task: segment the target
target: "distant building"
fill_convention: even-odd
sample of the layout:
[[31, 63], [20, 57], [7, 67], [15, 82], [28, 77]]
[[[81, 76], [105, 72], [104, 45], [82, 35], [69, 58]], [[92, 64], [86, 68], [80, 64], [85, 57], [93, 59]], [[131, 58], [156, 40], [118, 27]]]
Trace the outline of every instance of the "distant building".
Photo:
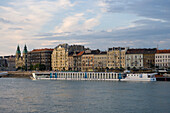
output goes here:
[[126, 68], [134, 68], [134, 67], [139, 69], [140, 68], [150, 68], [154, 67], [155, 61], [154, 62], [155, 58], [156, 48], [152, 48], [154, 49], [128, 49], [126, 53]]
[[170, 66], [170, 49], [166, 50], [157, 50], [156, 54], [155, 55], [155, 66], [161, 68], [169, 68]]
[[[62, 71], [69, 70], [69, 67], [68, 60], [70, 61], [73, 61], [70, 59], [74, 59], [70, 56], [70, 57], [69, 56], [69, 54], [73, 52], [77, 52], [84, 51], [85, 47], [84, 49], [84, 46], [78, 45], [73, 45], [69, 46], [68, 44], [59, 44], [54, 50], [52, 54], [52, 70], [56, 71], [59, 70], [57, 71]], [[69, 64], [72, 65], [74, 64]], [[69, 59], [67, 58], [69, 57], [69, 58]]]
[[10, 56], [7, 58], [8, 70], [9, 71], [15, 71], [16, 70], [15, 65], [15, 56]]
[[31, 67], [37, 65], [37, 64], [41, 64], [45, 66], [45, 70], [51, 70], [51, 55], [53, 51], [53, 49], [50, 49], [46, 48], [44, 49], [35, 49], [29, 52], [28, 53], [28, 69], [31, 69]]
[[109, 69], [114, 68], [112, 69], [119, 68], [125, 68], [125, 54], [128, 48], [126, 47], [115, 47], [111, 48], [108, 48], [107, 55], [107, 66]]
[[134, 67], [140, 69], [138, 68], [143, 68], [143, 64], [144, 66], [143, 61], [143, 49], [128, 49], [126, 53], [126, 68], [133, 68]]
[[82, 52], [73, 52], [69, 53], [68, 60], [68, 65], [69, 71], [81, 71], [81, 57], [84, 53], [84, 51], [80, 51]]
[[15, 56], [11, 55], [12, 56], [1, 56], [0, 59], [0, 70], [3, 71], [15, 71], [16, 70], [15, 65]]
[[[74, 63], [73, 56], [74, 52], [70, 52], [72, 53], [69, 53], [68, 58], [68, 69], [69, 71], [73, 71], [74, 69]], [[75, 54], [76, 54], [76, 53], [75, 52]]]
[[73, 56], [74, 64], [74, 71], [82, 71], [82, 56], [85, 52], [86, 51], [82, 51], [80, 52], [76, 55]]
[[98, 53], [100, 54], [95, 54], [94, 57], [94, 68], [97, 69], [106, 69], [107, 65], [107, 52], [105, 51], [103, 52]]
[[0, 71], [6, 71], [8, 66], [7, 61], [7, 60], [2, 57], [0, 59]]
[[143, 58], [144, 68], [153, 68], [155, 65], [155, 54], [157, 50], [156, 48], [151, 48], [153, 49], [146, 49], [143, 55], [144, 55]]
[[84, 54], [83, 53], [82, 57], [81, 61], [82, 59], [81, 63], [82, 63], [81, 71], [94, 71], [95, 70], [94, 63], [94, 58], [95, 54], [99, 54], [100, 52], [100, 50], [86, 50]]

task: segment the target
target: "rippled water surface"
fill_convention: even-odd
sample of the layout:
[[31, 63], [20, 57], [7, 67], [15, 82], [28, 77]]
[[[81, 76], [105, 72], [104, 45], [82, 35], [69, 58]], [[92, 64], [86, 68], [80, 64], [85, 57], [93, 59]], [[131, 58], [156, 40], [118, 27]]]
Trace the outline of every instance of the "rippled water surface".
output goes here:
[[53, 113], [97, 113], [166, 113], [170, 112], [170, 82], [123, 82], [89, 81], [52, 81], [44, 80], [33, 81], [29, 79], [7, 78], [0, 78], [0, 113], [18, 113], [31, 112], [40, 113], [38, 112], [44, 113], [48, 112]]

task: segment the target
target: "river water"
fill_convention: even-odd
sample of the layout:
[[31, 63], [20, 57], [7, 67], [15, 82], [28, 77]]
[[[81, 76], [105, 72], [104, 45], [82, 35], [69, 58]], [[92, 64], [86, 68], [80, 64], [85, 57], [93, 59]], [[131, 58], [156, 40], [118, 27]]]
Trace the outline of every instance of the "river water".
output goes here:
[[0, 113], [25, 113], [29, 112], [36, 113], [48, 113], [46, 112], [53, 113], [166, 113], [170, 112], [170, 82], [126, 82], [94, 81], [59, 81], [41, 80], [33, 81], [29, 79], [9, 78], [0, 78]]

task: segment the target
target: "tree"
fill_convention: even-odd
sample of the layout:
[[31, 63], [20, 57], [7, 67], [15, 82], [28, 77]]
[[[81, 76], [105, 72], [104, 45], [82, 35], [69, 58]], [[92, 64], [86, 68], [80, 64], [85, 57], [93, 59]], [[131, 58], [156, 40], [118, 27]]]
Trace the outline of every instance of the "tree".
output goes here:
[[16, 69], [17, 71], [22, 69], [22, 67], [19, 67]]
[[34, 68], [32, 64], [31, 63], [29, 70], [34, 70]]
[[43, 71], [44, 70], [46, 69], [46, 66], [43, 64], [39, 64], [39, 70]]
[[37, 64], [33, 66], [34, 71], [35, 70], [39, 70], [42, 71], [46, 69], [46, 66], [43, 64]]

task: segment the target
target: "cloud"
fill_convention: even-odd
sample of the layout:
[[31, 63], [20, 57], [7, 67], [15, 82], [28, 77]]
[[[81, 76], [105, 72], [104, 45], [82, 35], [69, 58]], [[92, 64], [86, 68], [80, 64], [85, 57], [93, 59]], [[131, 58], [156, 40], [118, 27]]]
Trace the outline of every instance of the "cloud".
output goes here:
[[[7, 1], [5, 5], [0, 4], [0, 34], [1, 42], [0, 49], [1, 53], [15, 53], [16, 48], [17, 44], [24, 45], [26, 42], [29, 50], [36, 48], [48, 47], [52, 48], [61, 43], [78, 44], [82, 44], [93, 49], [99, 48], [105, 50], [109, 47], [116, 46], [120, 46], [141, 47], [156, 47], [157, 43], [162, 48], [169, 48], [170, 27], [170, 15], [169, 0], [164, 1], [160, 0], [98, 0], [94, 1], [88, 0], [45, 0], [17, 0], [13, 1]], [[6, 47], [8, 51], [4, 49]]]
[[166, 20], [169, 20], [170, 16], [170, 11], [169, 11], [170, 9], [169, 4], [170, 6], [170, 1], [168, 0], [163, 0], [165, 1], [159, 0], [107, 0], [103, 1], [103, 3], [105, 5], [100, 5], [102, 6], [100, 7], [105, 9], [105, 11], [115, 13], [130, 13], [135, 14], [139, 16], [151, 18]]
[[92, 18], [85, 18], [85, 14], [83, 13], [79, 13], [75, 14], [73, 16], [69, 16], [63, 19], [63, 23], [62, 21], [61, 25], [55, 27], [55, 28], [54, 32], [57, 33], [68, 33], [66, 32], [73, 33], [83, 33], [87, 32], [92, 31], [92, 29], [96, 26], [100, 24], [99, 20], [100, 18], [101, 17], [97, 15], [96, 17]]
[[53, 41], [54, 40], [58, 40], [58, 42], [53, 42], [53, 45], [57, 44], [61, 42], [73, 43], [77, 42], [78, 43], [86, 42], [84, 45], [93, 49], [99, 48], [100, 49], [105, 50], [109, 47], [116, 46], [130, 47], [135, 48], [155, 48], [157, 45], [158, 44], [160, 48], [169, 48], [169, 44], [170, 40], [169, 38], [170, 36], [170, 32], [169, 34], [170, 27], [168, 22], [154, 21], [145, 19], [143, 20], [132, 21], [132, 25], [119, 27], [120, 28], [111, 29], [103, 31], [100, 31], [92, 32], [88, 34], [78, 34], [80, 35], [71, 34], [67, 36], [54, 36], [43, 38], [43, 40], [49, 40]]
[[[41, 45], [42, 41], [36, 42], [35, 44], [34, 39], [37, 38], [33, 36], [36, 35], [40, 32], [41, 32], [43, 28], [47, 23], [51, 21], [51, 19], [55, 18], [55, 14], [60, 13], [74, 6], [75, 4], [70, 2], [69, 0], [56, 0], [52, 1], [44, 0], [38, 1], [40, 0], [27, 0], [23, 1], [21, 0], [17, 0], [15, 1], [7, 2], [8, 5], [4, 6], [0, 5], [0, 14], [1, 12], [0, 18], [0, 22], [1, 30], [0, 28], [1, 46], [3, 46], [5, 48], [9, 48], [9, 44], [10, 45], [15, 48], [9, 50], [11, 50], [11, 53], [15, 53], [16, 45], [18, 44], [22, 44], [23, 46], [26, 42], [29, 46], [30, 44], [32, 48], [36, 47], [39, 45]], [[0, 51], [5, 51], [2, 49], [0, 49]]]

